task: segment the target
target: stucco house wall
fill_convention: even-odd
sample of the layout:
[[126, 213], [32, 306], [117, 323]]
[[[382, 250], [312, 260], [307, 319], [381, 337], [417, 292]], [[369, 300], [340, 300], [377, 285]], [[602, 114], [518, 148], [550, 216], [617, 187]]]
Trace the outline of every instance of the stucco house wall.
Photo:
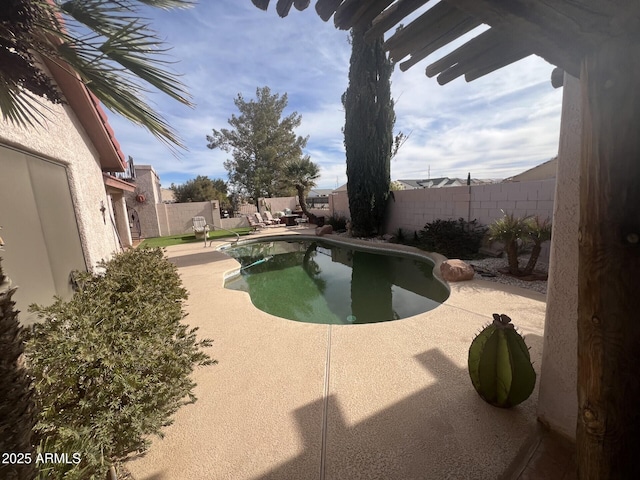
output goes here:
[[[0, 120], [0, 143], [26, 153], [36, 155], [64, 166], [67, 171], [71, 194], [76, 211], [76, 217], [87, 268], [94, 267], [99, 260], [109, 258], [119, 247], [110, 221], [105, 223], [100, 209], [103, 204], [107, 209], [109, 201], [102, 178], [102, 171], [97, 153], [74, 114], [68, 106], [50, 105], [52, 112], [47, 112], [49, 119], [42, 128], [21, 128], [5, 121]], [[4, 231], [5, 242], [11, 238], [11, 231]]]
[[[128, 192], [125, 194], [127, 207], [130, 211], [134, 209], [137, 213], [140, 224], [141, 238], [151, 238], [168, 235], [167, 219], [158, 213], [155, 206], [161, 202], [160, 183], [159, 177], [151, 165], [135, 165], [135, 171], [136, 177], [135, 182], [136, 188], [134, 192]], [[140, 195], [145, 199], [142, 201], [137, 200]]]
[[581, 140], [581, 92], [579, 80], [565, 74], [556, 189], [553, 221], [554, 229], [551, 244], [551, 256], [545, 325], [544, 343], [538, 403], [538, 415], [542, 422], [570, 438], [575, 438], [578, 406], [577, 386], [578, 259], [579, 199]]
[[74, 270], [93, 269], [99, 261], [108, 259], [121, 248], [115, 217], [125, 215], [122, 199], [122, 190], [131, 187], [125, 182], [115, 182], [107, 188], [110, 176], [103, 176], [103, 171], [123, 171], [123, 157], [98, 102], [76, 78], [58, 66], [58, 75], [51, 73], [69, 103], [65, 105], [48, 105], [42, 125], [34, 127], [22, 127], [0, 119], [0, 225], [6, 246], [2, 255], [5, 272], [19, 288], [15, 298], [23, 322], [28, 323], [34, 320], [27, 312], [29, 304], [33, 303], [50, 304], [55, 294], [64, 298], [73, 294], [69, 274]]

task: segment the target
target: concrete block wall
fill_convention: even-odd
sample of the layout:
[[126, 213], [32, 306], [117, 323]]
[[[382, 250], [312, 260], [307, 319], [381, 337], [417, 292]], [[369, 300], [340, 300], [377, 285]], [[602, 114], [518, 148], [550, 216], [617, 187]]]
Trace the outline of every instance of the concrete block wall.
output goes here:
[[155, 205], [158, 219], [163, 219], [160, 223], [166, 226], [166, 231], [162, 231], [162, 235], [176, 235], [193, 232], [193, 217], [198, 216], [203, 216], [208, 224], [220, 227], [221, 223], [219, 205], [217, 201], [207, 201], [203, 202], [196, 202], [165, 204], [161, 203]]
[[348, 195], [346, 191], [342, 192], [335, 193], [329, 196], [329, 216], [344, 217], [350, 220], [350, 215], [348, 199]]
[[538, 215], [544, 218], [552, 218], [553, 212], [555, 179], [541, 181], [505, 183], [432, 189], [422, 189], [394, 191], [395, 200], [390, 201], [385, 231], [393, 234], [400, 228], [408, 232], [419, 231], [427, 224], [437, 219], [454, 219], [477, 220], [479, 224], [488, 225], [503, 215], [502, 210], [519, 216]]
[[221, 222], [220, 227], [226, 229], [231, 229], [245, 227], [250, 226], [244, 215], [240, 217], [230, 218], [221, 218]]
[[267, 208], [273, 213], [278, 211], [282, 211], [288, 208], [293, 211], [296, 210], [296, 206], [298, 203], [298, 199], [294, 196], [289, 197], [285, 197], [265, 198], [260, 199], [260, 210], [263, 211]]

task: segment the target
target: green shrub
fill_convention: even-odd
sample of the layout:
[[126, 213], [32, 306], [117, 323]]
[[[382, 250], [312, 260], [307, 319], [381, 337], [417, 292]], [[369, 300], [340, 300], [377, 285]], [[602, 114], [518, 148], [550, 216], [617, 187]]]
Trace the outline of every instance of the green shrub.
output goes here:
[[462, 217], [457, 220], [446, 220], [438, 219], [433, 222], [426, 224], [419, 234], [420, 242], [420, 246], [427, 250], [439, 253], [449, 258], [468, 258], [476, 254], [481, 246], [483, 238], [487, 230], [486, 227], [478, 225], [476, 220], [469, 222], [465, 221]]
[[41, 411], [36, 430], [40, 442], [45, 442], [53, 452], [70, 452], [82, 444], [82, 460], [70, 478], [103, 478], [110, 465], [132, 453], [144, 451], [148, 447], [150, 435], [162, 436], [161, 428], [172, 423], [171, 417], [182, 405], [196, 401], [193, 392], [195, 385], [190, 375], [196, 365], [208, 365], [214, 363], [201, 349], [212, 345], [210, 340], [196, 340], [196, 331], [182, 322], [187, 291], [183, 288], [175, 266], [166, 259], [160, 249], [136, 249], [119, 254], [109, 261], [101, 264], [105, 271], [101, 274], [79, 274], [79, 289], [69, 301], [58, 299], [49, 307], [31, 306], [43, 322], [34, 325], [29, 333], [26, 350], [30, 371], [36, 387], [36, 399]]
[[[17, 287], [12, 287], [10, 279], [3, 274], [2, 265], [2, 259], [0, 256], [0, 453], [8, 454], [13, 453], [20, 455], [33, 455], [32, 442], [32, 430], [36, 420], [31, 379], [23, 366], [22, 357], [24, 349], [23, 336], [23, 329], [18, 320], [18, 312], [15, 308], [15, 303], [12, 298], [16, 291]], [[34, 478], [35, 473], [35, 466], [28, 462], [4, 461], [0, 461], [0, 478], [21, 480]], [[2, 242], [0, 238], [0, 252]]]
[[344, 231], [346, 230], [347, 218], [342, 216], [331, 216], [326, 220], [326, 224], [328, 224], [332, 226], [333, 227], [333, 231], [339, 232], [340, 231]]

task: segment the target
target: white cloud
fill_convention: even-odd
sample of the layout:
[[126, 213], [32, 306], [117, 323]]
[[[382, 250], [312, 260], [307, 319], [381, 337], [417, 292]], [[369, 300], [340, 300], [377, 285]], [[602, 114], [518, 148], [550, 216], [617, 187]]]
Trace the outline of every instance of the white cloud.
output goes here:
[[[295, 110], [302, 115], [302, 124], [297, 133], [310, 136], [306, 151], [321, 168], [320, 187], [331, 188], [346, 181], [342, 128], [345, 116], [339, 99], [347, 86], [350, 50], [346, 32], [335, 30], [333, 22], [323, 23], [311, 8], [304, 12], [292, 10], [288, 18], [280, 19], [273, 8], [264, 13], [249, 2], [222, 0], [214, 2], [202, 2], [190, 11], [153, 12], [153, 25], [173, 47], [172, 56], [180, 62], [173, 69], [184, 73], [183, 81], [188, 85], [197, 107], [189, 109], [159, 95], [151, 96], [160, 111], [176, 129], [190, 149], [179, 161], [151, 135], [110, 114], [110, 120], [125, 154], [133, 156], [137, 164], [152, 164], [160, 176], [163, 184], [180, 183], [199, 174], [217, 178], [228, 178], [222, 162], [231, 154], [207, 149], [205, 136], [213, 129], [225, 128], [229, 117], [238, 111], [233, 102], [239, 92], [247, 99], [254, 98], [256, 88], [267, 85], [276, 93], [288, 92], [289, 106], [285, 114]], [[430, 166], [432, 176], [465, 176], [469, 170], [474, 177], [504, 177], [519, 173], [556, 155], [559, 130], [561, 91], [552, 89], [550, 82], [551, 66], [539, 58], [531, 57], [470, 83], [458, 78], [444, 87], [424, 75], [425, 67], [442, 56], [438, 54], [424, 60], [406, 72], [395, 71], [392, 78], [392, 93], [396, 101], [396, 129], [412, 135], [392, 162], [392, 179], [425, 177]]]

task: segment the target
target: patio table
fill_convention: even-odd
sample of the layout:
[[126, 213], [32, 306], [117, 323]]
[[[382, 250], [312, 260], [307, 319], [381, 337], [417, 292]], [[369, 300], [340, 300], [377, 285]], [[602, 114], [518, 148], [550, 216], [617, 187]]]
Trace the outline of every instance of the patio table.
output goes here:
[[295, 220], [296, 218], [300, 218], [300, 215], [296, 214], [287, 214], [289, 215], [284, 215], [279, 218], [281, 218], [281, 222], [285, 224], [287, 226], [295, 226], [296, 224]]

